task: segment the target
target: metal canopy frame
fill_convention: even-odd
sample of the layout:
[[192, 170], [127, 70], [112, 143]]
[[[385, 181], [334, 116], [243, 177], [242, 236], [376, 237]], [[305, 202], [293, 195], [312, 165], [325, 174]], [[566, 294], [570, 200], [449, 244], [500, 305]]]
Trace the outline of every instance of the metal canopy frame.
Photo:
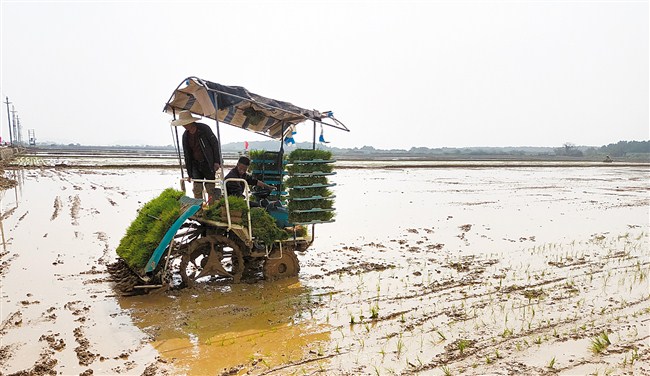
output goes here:
[[[217, 124], [221, 122], [274, 139], [283, 140], [298, 124], [311, 120], [314, 124], [314, 140], [316, 124], [320, 124], [337, 129], [349, 132], [349, 130], [344, 124], [334, 117], [332, 111], [323, 112], [301, 108], [290, 103], [278, 101], [248, 92], [244, 87], [226, 86], [210, 82], [194, 76], [190, 76], [183, 80], [175, 89], [166, 103], [163, 111], [169, 113], [176, 119], [176, 111], [187, 110], [194, 114], [215, 120]], [[241, 125], [234, 122], [235, 118], [223, 116], [225, 110], [229, 109], [234, 112], [253, 107], [263, 110], [266, 119], [273, 124], [262, 131], [247, 128], [246, 124]], [[237, 100], [236, 104], [225, 105], [219, 102], [219, 96], [226, 97]], [[180, 93], [187, 98], [186, 102], [178, 98]], [[272, 135], [269, 130], [275, 126], [276, 132]], [[249, 98], [237, 93], [250, 94]], [[242, 120], [243, 116], [239, 116], [238, 120]], [[189, 87], [190, 91], [183, 91]], [[221, 114], [223, 119], [218, 119]]]
[[[348, 132], [350, 131], [344, 124], [334, 117], [332, 111], [326, 111], [322, 113], [316, 110], [310, 110], [304, 109], [287, 102], [278, 101], [249, 92], [243, 87], [226, 86], [210, 82], [194, 76], [189, 76], [181, 81], [174, 90], [165, 104], [163, 112], [170, 113], [175, 120], [177, 112], [186, 110], [197, 115], [215, 120], [219, 150], [221, 150], [221, 145], [219, 111], [229, 107], [219, 105], [219, 95], [245, 102], [251, 108], [255, 106], [272, 112], [276, 111], [284, 115], [284, 119], [277, 119], [270, 114], [266, 114], [268, 118], [277, 120], [280, 127], [279, 138], [267, 133], [254, 130], [223, 120], [226, 124], [271, 138], [279, 140], [283, 150], [285, 137], [291, 134], [297, 125], [309, 120], [313, 121], [313, 138], [312, 149], [316, 150], [316, 140], [317, 124], [323, 125]], [[172, 136], [175, 140], [175, 144], [182, 178], [185, 178], [181, 159], [178, 127], [172, 127]], [[175, 103], [176, 97], [181, 93], [187, 97], [187, 101]], [[223, 155], [221, 152], [221, 177], [225, 176], [223, 168]], [[183, 91], [193, 85], [197, 86], [193, 92]], [[235, 93], [248, 93], [250, 98]], [[220, 87], [225, 89], [219, 90]]]

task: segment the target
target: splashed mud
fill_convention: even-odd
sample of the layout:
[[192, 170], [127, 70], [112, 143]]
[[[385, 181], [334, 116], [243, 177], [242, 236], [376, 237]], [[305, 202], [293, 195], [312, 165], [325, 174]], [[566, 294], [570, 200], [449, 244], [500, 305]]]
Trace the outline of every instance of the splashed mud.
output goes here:
[[592, 167], [408, 168], [396, 166], [389, 169], [343, 169], [336, 176], [336, 223], [315, 227], [316, 241], [310, 249], [298, 255], [301, 265], [300, 278], [273, 282], [253, 281], [232, 286], [216, 279], [186, 290], [157, 291], [142, 296], [120, 297], [113, 291], [104, 267], [115, 259], [114, 250], [139, 207], [167, 187], [179, 185], [175, 169], [138, 169], [32, 168], [6, 171], [19, 185], [3, 192], [0, 215], [5, 240], [0, 251], [1, 314], [0, 374], [51, 374], [238, 375], [333, 374], [650, 374], [650, 247], [649, 242], [650, 172], [646, 167]]

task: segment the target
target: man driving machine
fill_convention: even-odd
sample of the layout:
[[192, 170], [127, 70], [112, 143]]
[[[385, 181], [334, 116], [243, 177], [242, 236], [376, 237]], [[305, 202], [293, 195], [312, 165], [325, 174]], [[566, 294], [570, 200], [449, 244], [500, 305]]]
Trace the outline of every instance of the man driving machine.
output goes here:
[[[225, 179], [234, 178], [244, 179], [251, 187], [255, 186], [271, 190], [275, 190], [275, 187], [255, 178], [249, 173], [247, 171], [250, 164], [250, 158], [243, 156], [238, 159], [237, 165], [226, 175]], [[226, 182], [226, 188], [228, 196], [236, 196], [243, 197], [245, 186], [243, 182], [238, 181]], [[260, 207], [259, 203], [252, 201], [250, 203], [251, 207]]]

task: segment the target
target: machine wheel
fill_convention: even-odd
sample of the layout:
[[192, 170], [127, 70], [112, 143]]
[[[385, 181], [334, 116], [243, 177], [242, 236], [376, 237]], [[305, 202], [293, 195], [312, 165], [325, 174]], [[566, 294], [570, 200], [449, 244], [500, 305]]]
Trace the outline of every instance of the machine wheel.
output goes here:
[[284, 278], [293, 277], [298, 275], [300, 268], [297, 256], [295, 254], [292, 249], [286, 247], [281, 251], [278, 249], [274, 250], [265, 261], [263, 268], [263, 275], [266, 280], [276, 280]]
[[216, 276], [231, 277], [235, 283], [239, 283], [244, 269], [244, 263], [242, 251], [235, 241], [224, 236], [220, 235], [209, 235], [193, 241], [188, 245], [181, 254], [180, 273], [183, 286], [192, 287], [195, 281], [206, 276]]

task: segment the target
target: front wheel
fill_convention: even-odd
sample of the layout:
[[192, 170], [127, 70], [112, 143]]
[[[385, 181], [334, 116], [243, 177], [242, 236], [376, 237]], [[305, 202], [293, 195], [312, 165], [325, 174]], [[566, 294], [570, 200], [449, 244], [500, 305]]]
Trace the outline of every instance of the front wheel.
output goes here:
[[290, 277], [294, 277], [298, 275], [300, 268], [297, 256], [295, 254], [290, 248], [285, 248], [281, 250], [279, 249], [274, 250], [269, 256], [269, 258], [265, 260], [263, 268], [263, 275], [266, 280], [276, 280]]

